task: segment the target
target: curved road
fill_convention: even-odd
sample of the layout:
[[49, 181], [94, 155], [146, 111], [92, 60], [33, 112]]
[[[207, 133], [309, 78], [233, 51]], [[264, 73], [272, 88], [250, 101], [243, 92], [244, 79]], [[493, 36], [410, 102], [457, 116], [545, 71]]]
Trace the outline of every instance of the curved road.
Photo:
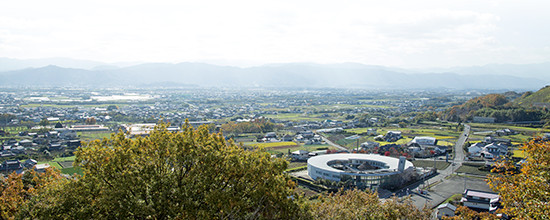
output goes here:
[[454, 161], [453, 159], [454, 166], [450, 166], [453, 170], [452, 169], [453, 172], [457, 170], [462, 164], [464, 161], [465, 156], [464, 152], [463, 147], [469, 136], [470, 132], [470, 126], [466, 124], [464, 124], [464, 128], [463, 132], [458, 139], [455, 145], [454, 152], [455, 152]]

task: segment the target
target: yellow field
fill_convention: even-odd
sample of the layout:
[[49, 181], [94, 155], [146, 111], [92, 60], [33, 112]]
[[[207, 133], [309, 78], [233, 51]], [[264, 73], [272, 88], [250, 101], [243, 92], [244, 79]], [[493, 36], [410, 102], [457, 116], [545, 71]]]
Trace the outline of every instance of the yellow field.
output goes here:
[[283, 146], [295, 146], [299, 145], [294, 142], [273, 142], [271, 143], [259, 143], [254, 145], [254, 146], [266, 148], [280, 147]]
[[525, 154], [523, 150], [513, 150], [513, 157], [518, 157], [525, 158]]

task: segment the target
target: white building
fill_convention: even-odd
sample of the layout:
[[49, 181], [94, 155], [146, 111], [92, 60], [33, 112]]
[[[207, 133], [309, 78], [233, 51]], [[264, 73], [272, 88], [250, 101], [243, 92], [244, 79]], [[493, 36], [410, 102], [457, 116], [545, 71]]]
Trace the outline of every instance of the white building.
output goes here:
[[382, 186], [389, 184], [393, 181], [400, 181], [395, 178], [400, 178], [402, 173], [414, 171], [414, 165], [403, 157], [399, 159], [375, 154], [328, 154], [313, 157], [308, 160], [308, 175], [315, 180], [319, 178], [334, 181], [353, 181], [355, 185], [370, 188]]
[[465, 207], [476, 209], [486, 210], [490, 212], [492, 212], [499, 208], [498, 207], [499, 195], [495, 193], [475, 190], [467, 189], [466, 189], [461, 200], [461, 201]]
[[417, 136], [410, 142], [412, 143], [416, 143], [420, 145], [437, 145], [437, 139], [435, 137], [421, 136]]

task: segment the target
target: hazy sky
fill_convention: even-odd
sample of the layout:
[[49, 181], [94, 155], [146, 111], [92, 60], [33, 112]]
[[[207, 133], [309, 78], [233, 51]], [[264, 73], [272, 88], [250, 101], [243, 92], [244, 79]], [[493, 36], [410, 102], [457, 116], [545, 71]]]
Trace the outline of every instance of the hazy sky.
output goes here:
[[178, 1], [96, 0], [92, 1], [26, 0], [0, 1], [0, 57], [19, 58], [39, 58], [62, 57], [110, 62], [133, 61], [156, 62], [181, 62], [186, 61], [247, 66], [269, 63], [296, 62], [334, 63], [347, 62], [403, 67], [443, 67], [500, 63], [533, 63], [550, 61], [550, 0], [534, 1], [500, 1], [466, 0], [454, 1], [436, 0], [372, 1], [364, 0], [350, 1], [252, 0], [210, 1], [206, 0]]

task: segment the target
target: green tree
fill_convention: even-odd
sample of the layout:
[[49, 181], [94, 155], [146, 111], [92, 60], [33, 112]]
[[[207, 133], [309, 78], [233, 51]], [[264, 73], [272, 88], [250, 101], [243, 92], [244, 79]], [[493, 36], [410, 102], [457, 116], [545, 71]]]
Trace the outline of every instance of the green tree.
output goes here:
[[12, 120], [18, 118], [15, 115], [6, 113], [2, 113], [1, 115], [0, 113], [0, 124], [7, 124]]
[[108, 219], [133, 218], [144, 219], [163, 219], [170, 218], [193, 219], [236, 219], [251, 218], [288, 219], [301, 215], [301, 199], [293, 193], [295, 184], [284, 172], [288, 163], [282, 159], [272, 159], [268, 153], [256, 151], [246, 151], [231, 142], [226, 142], [221, 133], [210, 134], [204, 125], [195, 131], [187, 122], [180, 133], [169, 132], [164, 124], [159, 126], [147, 137], [130, 139], [123, 133], [113, 134], [110, 139], [92, 141], [76, 152], [75, 165], [80, 166], [85, 174], [65, 184], [60, 184], [35, 199], [26, 214], [31, 218]]
[[488, 179], [488, 183], [493, 190], [499, 193], [502, 206], [504, 207], [503, 212], [508, 215], [521, 219], [546, 219], [550, 218], [550, 146], [550, 142], [537, 138], [525, 144], [522, 149], [528, 156], [525, 163], [522, 164], [519, 172], [514, 163], [507, 161], [503, 161], [498, 164], [496, 169], [505, 171], [503, 175], [491, 175]]
[[45, 126], [49, 125], [49, 121], [45, 118], [43, 119], [39, 122], [39, 125], [44, 126]]
[[376, 193], [366, 192], [354, 189], [355, 190], [340, 191], [337, 193], [321, 196], [318, 202], [311, 204], [310, 211], [313, 219], [340, 219], [344, 220], [353, 219], [429, 219], [431, 212], [429, 209], [425, 208], [421, 210], [414, 206], [410, 200], [406, 200], [401, 202], [396, 198], [389, 199], [383, 202], [380, 201]]

